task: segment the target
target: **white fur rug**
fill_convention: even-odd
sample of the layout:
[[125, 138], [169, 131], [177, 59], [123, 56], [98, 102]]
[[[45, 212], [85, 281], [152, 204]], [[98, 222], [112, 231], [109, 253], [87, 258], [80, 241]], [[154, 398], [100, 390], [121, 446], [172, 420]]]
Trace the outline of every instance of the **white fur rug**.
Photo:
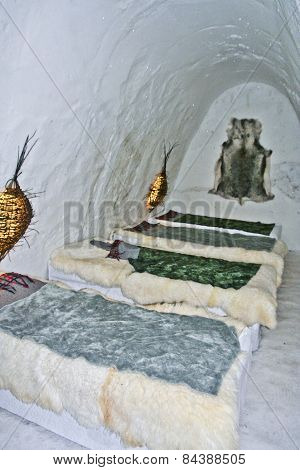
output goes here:
[[145, 446], [151, 449], [234, 449], [238, 447], [238, 417], [239, 413], [238, 388], [245, 353], [240, 353], [225, 376], [217, 395], [202, 393], [182, 384], [172, 384], [159, 379], [152, 379], [141, 373], [120, 371], [112, 367], [95, 366], [82, 358], [72, 359], [60, 355], [45, 346], [26, 339], [21, 339], [0, 330], [0, 388], [8, 390], [18, 399], [26, 403], [33, 403], [59, 414], [65, 410], [84, 426], [97, 428], [100, 424], [117, 433], [126, 445], [136, 447]]
[[190, 311], [191, 307], [201, 316], [207, 307], [220, 308], [227, 314], [249, 326], [258, 323], [271, 328], [276, 327], [276, 312], [277, 304], [276, 300], [277, 282], [276, 272], [271, 265], [262, 265], [252, 279], [243, 287], [239, 289], [224, 289], [206, 284], [202, 284], [191, 281], [175, 280], [146, 273], [135, 273], [131, 264], [126, 260], [118, 260], [107, 258], [107, 251], [90, 245], [89, 240], [55, 250], [50, 259], [50, 264], [55, 268], [65, 273], [74, 274], [87, 281], [107, 287], [121, 287], [123, 294], [137, 303], [143, 305], [151, 305], [153, 309], [158, 309], [152, 305], [163, 303], [168, 304], [174, 312], [174, 304], [179, 306], [181, 313]]
[[251, 263], [271, 265], [275, 270], [277, 275], [277, 286], [281, 285], [281, 281], [284, 267], [284, 258], [288, 252], [286, 244], [280, 240], [276, 241], [272, 251], [246, 250], [245, 248], [233, 247], [217, 247], [210, 245], [202, 245], [197, 243], [185, 242], [179, 240], [154, 237], [150, 235], [146, 235], [140, 232], [131, 231], [126, 229], [115, 229], [111, 235], [111, 240], [121, 240], [131, 244], [150, 248], [203, 257], [221, 259], [229, 261]]

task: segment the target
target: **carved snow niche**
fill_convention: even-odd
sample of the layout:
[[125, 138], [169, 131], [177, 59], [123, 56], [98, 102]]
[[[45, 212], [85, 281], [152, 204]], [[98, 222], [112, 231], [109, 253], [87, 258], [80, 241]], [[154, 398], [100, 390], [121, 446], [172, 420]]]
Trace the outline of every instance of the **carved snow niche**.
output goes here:
[[251, 200], [255, 202], [262, 202], [270, 200], [275, 197], [271, 192], [270, 167], [270, 157], [273, 150], [266, 150], [259, 142], [260, 135], [262, 130], [262, 125], [260, 121], [255, 119], [240, 119], [232, 118], [227, 132], [228, 140], [223, 143], [221, 155], [216, 164], [215, 169], [215, 179], [214, 188], [208, 192], [216, 194], [228, 199], [236, 199], [241, 205], [246, 200]]

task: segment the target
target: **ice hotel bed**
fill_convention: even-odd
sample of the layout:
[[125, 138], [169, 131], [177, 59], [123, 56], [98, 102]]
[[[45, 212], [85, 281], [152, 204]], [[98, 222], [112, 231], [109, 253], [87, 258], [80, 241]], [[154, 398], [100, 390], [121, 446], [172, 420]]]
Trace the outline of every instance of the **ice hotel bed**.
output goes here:
[[3, 303], [0, 312], [1, 360], [0, 371], [0, 406], [90, 448], [164, 448], [225, 449], [238, 447], [238, 430], [239, 412], [244, 396], [248, 369], [257, 332], [253, 329], [246, 328], [238, 321], [225, 322], [211, 317], [193, 316], [154, 311], [123, 302], [112, 302], [95, 291], [79, 292], [51, 283], [41, 283], [36, 290], [28, 296], [18, 296], [17, 300]]
[[[16, 373], [12, 375], [3, 366], [1, 372], [0, 406], [29, 419], [88, 448], [113, 449], [129, 447], [222, 449], [238, 447], [238, 431], [239, 413], [243, 404], [252, 354], [259, 346], [260, 323], [273, 328], [276, 323], [276, 291], [281, 279], [285, 246], [280, 243], [281, 253], [265, 258], [271, 264], [245, 259], [244, 247], [241, 251], [243, 259], [220, 262], [214, 251], [211, 257], [199, 254], [198, 245], [191, 256], [185, 252], [168, 251], [168, 247], [160, 245], [158, 250], [146, 242], [148, 235], [142, 234], [143, 240], [129, 238], [142, 233], [138, 230], [123, 230], [124, 241], [119, 240], [120, 230], [112, 234], [111, 242], [118, 239], [124, 259], [106, 257], [109, 253], [97, 239], [91, 246], [90, 240], [55, 250], [49, 262], [49, 277], [52, 281], [26, 299], [3, 307], [0, 311], [0, 327], [3, 351]], [[258, 294], [262, 290], [271, 297], [272, 313], [263, 321], [264, 315], [258, 315], [258, 321], [244, 313], [235, 314], [248, 306], [240, 292], [250, 288], [249, 294]], [[255, 247], [268, 246], [268, 250], [257, 250], [271, 254], [277, 241], [269, 241], [269, 235], [261, 234], [262, 246], [252, 231], [249, 240], [242, 239], [242, 243], [255, 242]], [[34, 393], [42, 387], [41, 380], [49, 375], [48, 364], [52, 365], [58, 362], [63, 364], [62, 371], [53, 374], [41, 396]], [[23, 312], [28, 310], [34, 319], [28, 332]], [[191, 284], [201, 302], [191, 300], [191, 289], [185, 284]], [[25, 331], [15, 325], [14, 318], [22, 316]], [[161, 297], [170, 280], [168, 298]], [[81, 333], [83, 344], [79, 341], [72, 325]], [[210, 263], [213, 268], [208, 277], [204, 276]], [[173, 256], [180, 270], [172, 269]], [[25, 371], [20, 384], [20, 364]], [[77, 347], [65, 339], [74, 337]], [[103, 336], [94, 336], [95, 331], [103, 331]], [[139, 348], [130, 349], [135, 342], [139, 343]], [[254, 311], [262, 307], [265, 315], [264, 301]], [[154, 332], [158, 342], [151, 341]], [[205, 356], [208, 344], [211, 352]], [[149, 343], [153, 347], [148, 355]], [[42, 323], [42, 330], [36, 327]], [[209, 284], [213, 278], [215, 285]], [[114, 324], [116, 329], [107, 326]]]

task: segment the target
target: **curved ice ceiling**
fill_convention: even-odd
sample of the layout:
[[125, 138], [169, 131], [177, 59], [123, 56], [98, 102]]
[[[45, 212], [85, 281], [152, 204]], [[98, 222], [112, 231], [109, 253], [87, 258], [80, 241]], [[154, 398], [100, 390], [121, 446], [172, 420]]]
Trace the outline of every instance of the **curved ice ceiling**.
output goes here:
[[[170, 172], [175, 176], [187, 148], [214, 100], [227, 89], [248, 82], [263, 82], [276, 88], [288, 97], [299, 117], [300, 113], [300, 89], [299, 30], [300, 20], [299, 3], [295, 0], [105, 0], [30, 1], [30, 9], [27, 2], [3, 0], [0, 10], [0, 36], [3, 46], [1, 70], [7, 71], [0, 79], [1, 121], [0, 137], [7, 156], [2, 156], [1, 187], [13, 169], [16, 146], [27, 132], [37, 127], [40, 139], [38, 160], [28, 162], [23, 181], [25, 186], [47, 191], [36, 204], [40, 235], [32, 237], [31, 250], [21, 249], [13, 256], [13, 261], [32, 272], [43, 273], [49, 252], [66, 238], [66, 224], [65, 201], [80, 202], [84, 219], [83, 232], [75, 227], [72, 238], [80, 237], [88, 232], [107, 234], [111, 226], [128, 221], [128, 201], [142, 201], [152, 177], [160, 168], [162, 140], [181, 142], [177, 154], [170, 164]], [[32, 264], [32, 250], [40, 255]]]
[[[139, 199], [147, 183], [154, 168], [158, 169], [161, 158], [161, 144], [163, 139], [180, 141], [181, 158], [169, 162], [172, 173], [176, 173], [182, 156], [210, 106], [221, 93], [235, 85], [255, 81], [271, 85], [287, 96], [300, 117], [300, 65], [299, 54], [300, 34], [299, 30], [300, 20], [299, 10], [296, 1], [250, 0], [192, 0], [188, 1], [152, 0], [137, 3], [129, 1], [123, 3], [123, 8], [108, 31], [105, 47], [112, 43], [110, 35], [117, 29], [120, 33], [113, 49], [108, 55], [108, 66], [111, 70], [101, 83], [105, 91], [113, 86], [119, 89], [115, 130], [124, 132], [124, 146], [116, 153], [112, 152], [112, 159], [117, 158], [114, 167], [125, 171], [126, 180], [132, 181], [131, 197]], [[128, 155], [122, 166], [122, 154]], [[111, 197], [117, 192], [114, 186]], [[110, 189], [105, 186], [106, 196]], [[128, 165], [128, 158], [134, 165]]]

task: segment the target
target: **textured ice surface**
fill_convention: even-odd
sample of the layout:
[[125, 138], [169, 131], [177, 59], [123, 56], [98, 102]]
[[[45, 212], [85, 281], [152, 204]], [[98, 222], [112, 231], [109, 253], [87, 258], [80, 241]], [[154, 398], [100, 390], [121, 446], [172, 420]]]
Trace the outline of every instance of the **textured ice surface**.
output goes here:
[[284, 163], [276, 165], [274, 169], [274, 183], [282, 193], [292, 200], [298, 203], [300, 202], [300, 163], [296, 162], [284, 162]]
[[253, 363], [248, 380], [245, 408], [241, 422], [241, 448], [248, 449], [300, 449], [300, 383], [299, 379], [300, 367], [299, 347], [300, 341], [300, 292], [299, 288], [300, 268], [300, 252], [292, 252], [287, 255], [286, 264], [282, 285], [278, 292], [278, 324], [276, 330], [269, 330], [263, 327], [263, 331], [260, 349], [253, 355]]
[[[31, 0], [29, 9], [27, 2], [4, 0], [0, 21], [1, 50], [0, 111], [1, 168], [0, 188], [14, 171], [17, 146], [22, 143], [26, 134], [36, 129], [40, 140], [27, 162], [20, 180], [23, 187], [45, 192], [34, 202], [39, 234], [32, 234], [30, 251], [25, 244], [1, 264], [2, 269], [11, 270], [44, 276], [50, 252], [62, 243], [100, 235], [105, 236], [113, 226], [138, 222], [144, 218], [143, 200], [153, 176], [161, 169], [163, 140], [180, 143], [169, 162], [169, 178], [171, 194], [187, 148], [213, 102], [228, 88], [248, 82], [267, 83], [287, 97], [299, 114], [299, 14], [295, 1], [253, 0], [226, 0], [179, 0], [172, 2], [165, 0], [135, 0], [45, 1]], [[214, 173], [206, 173], [207, 161], [196, 175], [198, 180], [204, 172], [208, 188]], [[205, 154], [213, 164], [219, 151], [220, 139], [216, 150]], [[214, 115], [214, 123], [220, 123], [228, 107]], [[139, 201], [138, 210], [130, 201]], [[263, 121], [265, 134], [267, 124]]]

